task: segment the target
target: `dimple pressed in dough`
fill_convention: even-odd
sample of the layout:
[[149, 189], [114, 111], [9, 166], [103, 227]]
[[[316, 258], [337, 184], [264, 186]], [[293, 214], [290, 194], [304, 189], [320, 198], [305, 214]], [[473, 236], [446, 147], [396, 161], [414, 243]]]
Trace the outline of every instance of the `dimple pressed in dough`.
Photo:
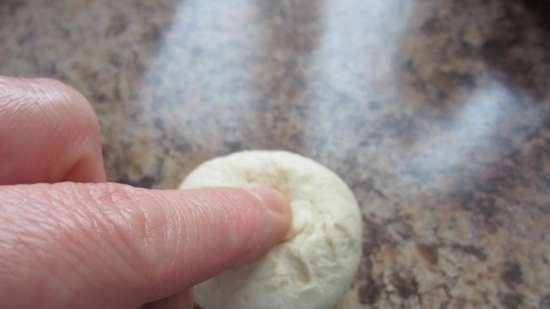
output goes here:
[[361, 252], [361, 219], [356, 200], [347, 185], [335, 174], [323, 166], [310, 159], [291, 153], [282, 151], [245, 151], [205, 162], [187, 176], [180, 188], [223, 186], [249, 187], [266, 186], [277, 189], [289, 199], [293, 217], [292, 227], [284, 242], [276, 246], [260, 260], [253, 264], [225, 272], [195, 287], [194, 296], [197, 303], [205, 309], [332, 309], [349, 288], [359, 264]]

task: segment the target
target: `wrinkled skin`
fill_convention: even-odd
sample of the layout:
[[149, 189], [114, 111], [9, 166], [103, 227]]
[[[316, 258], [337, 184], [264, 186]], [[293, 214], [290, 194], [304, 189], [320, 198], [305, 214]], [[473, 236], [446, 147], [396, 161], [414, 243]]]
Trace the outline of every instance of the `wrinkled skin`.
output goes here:
[[250, 191], [234, 188], [220, 188], [188, 190], [147, 190], [105, 181], [97, 119], [89, 103], [75, 90], [59, 82], [45, 79], [20, 79], [0, 77], [0, 279], [0, 305], [12, 308], [192, 308], [191, 286], [228, 269], [257, 259], [283, 238], [289, 226], [290, 216], [286, 200], [277, 192], [263, 187]]

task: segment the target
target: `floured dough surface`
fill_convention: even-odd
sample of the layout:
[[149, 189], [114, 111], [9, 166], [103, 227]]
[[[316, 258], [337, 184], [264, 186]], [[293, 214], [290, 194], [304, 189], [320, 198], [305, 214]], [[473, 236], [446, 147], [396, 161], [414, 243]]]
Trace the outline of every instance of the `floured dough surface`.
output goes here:
[[205, 309], [332, 309], [349, 288], [358, 267], [361, 254], [361, 219], [356, 200], [347, 185], [335, 174], [323, 166], [307, 158], [287, 152], [279, 151], [245, 151], [208, 161], [196, 168], [182, 183], [181, 188], [224, 186], [248, 187], [265, 186], [277, 189], [289, 199], [293, 217], [292, 227], [285, 241], [275, 247], [257, 263], [226, 272], [197, 286], [194, 291], [196, 302]]

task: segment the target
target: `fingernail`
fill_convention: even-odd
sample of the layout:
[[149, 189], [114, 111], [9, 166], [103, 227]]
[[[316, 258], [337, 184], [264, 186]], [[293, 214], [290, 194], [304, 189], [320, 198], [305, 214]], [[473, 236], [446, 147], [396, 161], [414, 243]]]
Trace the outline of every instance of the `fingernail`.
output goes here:
[[270, 220], [266, 220], [266, 225], [263, 230], [264, 239], [270, 239], [270, 241], [263, 241], [268, 244], [284, 242], [285, 238], [285, 235], [287, 235], [291, 226], [292, 217], [288, 199], [281, 193], [273, 189], [261, 187], [247, 189], [257, 200], [259, 200], [266, 210]]
[[266, 208], [279, 215], [288, 215], [290, 211], [288, 201], [285, 196], [278, 191], [268, 188], [259, 187], [248, 189], [248, 191], [258, 199]]

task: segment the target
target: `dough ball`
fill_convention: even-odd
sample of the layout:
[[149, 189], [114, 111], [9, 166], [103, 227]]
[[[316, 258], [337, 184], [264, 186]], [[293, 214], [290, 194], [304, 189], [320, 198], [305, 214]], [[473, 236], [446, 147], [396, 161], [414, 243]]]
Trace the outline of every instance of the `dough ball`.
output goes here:
[[225, 272], [195, 287], [195, 301], [205, 309], [332, 309], [350, 287], [359, 264], [361, 253], [361, 216], [356, 200], [347, 185], [334, 173], [314, 161], [298, 155], [281, 151], [246, 151], [211, 160], [199, 166], [182, 183], [181, 188], [224, 186], [246, 187], [267, 186], [279, 190], [289, 199], [293, 217], [292, 227], [284, 242], [273, 248], [265, 257], [253, 264]]

